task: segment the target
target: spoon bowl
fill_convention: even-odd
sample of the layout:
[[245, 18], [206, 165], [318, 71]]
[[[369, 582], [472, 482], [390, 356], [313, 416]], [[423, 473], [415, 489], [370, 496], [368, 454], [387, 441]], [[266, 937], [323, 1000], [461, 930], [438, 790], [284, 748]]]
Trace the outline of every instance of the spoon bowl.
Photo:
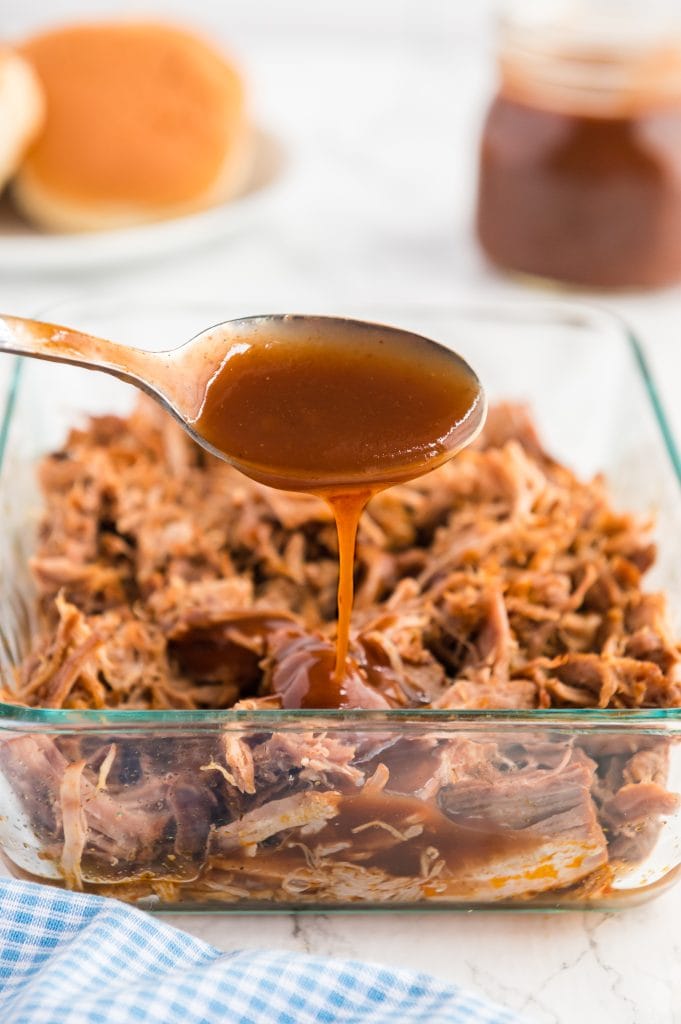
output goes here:
[[[164, 406], [200, 445], [258, 481], [281, 488], [323, 494], [366, 484], [373, 491], [411, 478], [436, 467], [472, 441], [484, 423], [487, 401], [477, 376], [459, 355], [434, 341], [402, 329], [345, 318], [278, 314], [231, 319], [207, 328], [174, 350], [155, 352], [125, 346], [66, 327], [0, 314], [0, 351], [76, 365], [108, 373], [138, 387]], [[429, 366], [427, 387], [417, 402], [412, 379]], [[429, 429], [418, 431], [417, 419], [426, 415]], [[359, 440], [353, 445], [347, 442], [350, 435]]]

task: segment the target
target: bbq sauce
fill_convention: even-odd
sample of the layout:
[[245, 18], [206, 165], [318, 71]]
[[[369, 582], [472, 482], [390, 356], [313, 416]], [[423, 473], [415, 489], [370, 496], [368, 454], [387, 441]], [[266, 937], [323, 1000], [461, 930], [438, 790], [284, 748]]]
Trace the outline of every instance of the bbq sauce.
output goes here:
[[517, 4], [500, 20], [498, 59], [499, 85], [484, 123], [480, 153], [476, 234], [491, 261], [506, 269], [557, 282], [597, 288], [657, 287], [681, 280], [681, 50], [678, 15], [673, 23], [642, 3], [625, 17], [609, 4], [590, 4], [577, 19], [562, 5], [547, 5], [546, 18], [537, 19], [531, 5]]
[[[452, 821], [440, 808], [435, 800], [383, 790], [372, 794], [362, 791], [343, 795], [340, 811], [321, 828], [310, 842], [311, 848], [338, 847], [338, 851], [329, 853], [324, 857], [330, 871], [336, 862], [355, 863], [366, 871], [376, 870], [408, 880], [418, 879], [422, 875], [424, 855], [428, 850], [445, 863], [445, 875], [436, 879], [444, 896], [450, 884], [455, 892], [473, 879], [481, 867], [497, 866], [499, 875], [492, 874], [486, 884], [492, 892], [506, 880], [508, 861], [516, 860], [516, 870], [537, 870], [537, 850], [546, 843], [546, 837], [530, 829], [514, 829], [502, 826], [491, 818], [469, 819], [463, 822]], [[301, 854], [299, 837], [295, 836], [270, 848], [260, 849], [254, 859], [239, 849], [216, 855], [216, 861], [223, 870], [243, 870], [244, 859], [251, 862], [263, 877], [269, 870], [279, 878], [305, 867]], [[365, 899], [370, 893], [371, 880], [365, 880]], [[544, 870], [552, 871], [550, 862]]]
[[545, 109], [501, 95], [496, 98], [488, 114], [481, 147], [477, 219], [477, 233], [482, 246], [494, 263], [515, 271], [573, 284], [607, 288], [658, 287], [681, 279], [681, 100], [676, 106], [609, 117]]
[[287, 317], [274, 321], [263, 317], [262, 328], [231, 336], [229, 347], [205, 388], [199, 413], [191, 426], [221, 455], [250, 477], [268, 486], [320, 496], [331, 506], [337, 526], [339, 553], [338, 622], [335, 664], [321, 647], [318, 660], [309, 652], [309, 687], [298, 695], [302, 707], [342, 707], [353, 590], [354, 547], [360, 515], [370, 498], [381, 490], [423, 474], [439, 466], [472, 440], [484, 421], [484, 396], [475, 374], [460, 357], [432, 341], [378, 325], [324, 318]]

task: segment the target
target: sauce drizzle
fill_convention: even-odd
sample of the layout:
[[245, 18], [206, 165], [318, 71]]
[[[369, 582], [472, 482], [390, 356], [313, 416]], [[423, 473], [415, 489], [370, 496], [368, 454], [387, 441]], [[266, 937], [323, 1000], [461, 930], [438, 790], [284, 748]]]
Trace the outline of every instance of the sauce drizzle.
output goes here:
[[482, 389], [472, 369], [455, 353], [420, 336], [373, 324], [327, 318], [285, 317], [276, 321], [265, 317], [254, 333], [252, 322], [242, 338], [233, 334], [220, 364], [206, 386], [200, 411], [191, 426], [220, 454], [248, 476], [272, 487], [318, 495], [331, 506], [337, 527], [339, 550], [338, 619], [335, 665], [330, 672], [326, 655], [310, 674], [324, 677], [325, 692], [321, 702], [318, 683], [301, 697], [301, 707], [343, 706], [353, 592], [353, 566], [356, 535], [361, 513], [372, 496], [391, 485], [406, 481], [440, 466], [473, 439], [484, 422], [485, 404]]

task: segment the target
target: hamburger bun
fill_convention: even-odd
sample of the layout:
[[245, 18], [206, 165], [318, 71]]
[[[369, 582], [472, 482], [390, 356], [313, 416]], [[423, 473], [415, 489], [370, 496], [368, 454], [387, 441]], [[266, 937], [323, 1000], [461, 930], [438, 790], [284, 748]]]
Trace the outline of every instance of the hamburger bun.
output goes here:
[[209, 44], [182, 29], [155, 23], [100, 23], [61, 28], [30, 39], [20, 49], [39, 77], [47, 101], [44, 127], [19, 169], [12, 192], [19, 209], [37, 225], [54, 230], [75, 231], [117, 228], [189, 213], [232, 197], [243, 187], [251, 170], [252, 132], [246, 113], [243, 82], [236, 68]]
[[29, 64], [15, 52], [9, 49], [0, 48], [0, 192], [15, 171], [27, 148], [41, 127], [44, 111], [43, 94], [37, 77]]

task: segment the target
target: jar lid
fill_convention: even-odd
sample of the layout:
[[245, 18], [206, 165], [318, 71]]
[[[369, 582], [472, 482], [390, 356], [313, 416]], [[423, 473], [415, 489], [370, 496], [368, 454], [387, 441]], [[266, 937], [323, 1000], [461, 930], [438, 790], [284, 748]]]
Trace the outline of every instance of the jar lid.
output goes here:
[[499, 26], [502, 87], [505, 94], [522, 102], [572, 113], [582, 112], [595, 115], [626, 116], [648, 108], [681, 103], [681, 11], [678, 3], [665, 0], [600, 0], [596, 3], [584, 0], [512, 0], [503, 5]]

